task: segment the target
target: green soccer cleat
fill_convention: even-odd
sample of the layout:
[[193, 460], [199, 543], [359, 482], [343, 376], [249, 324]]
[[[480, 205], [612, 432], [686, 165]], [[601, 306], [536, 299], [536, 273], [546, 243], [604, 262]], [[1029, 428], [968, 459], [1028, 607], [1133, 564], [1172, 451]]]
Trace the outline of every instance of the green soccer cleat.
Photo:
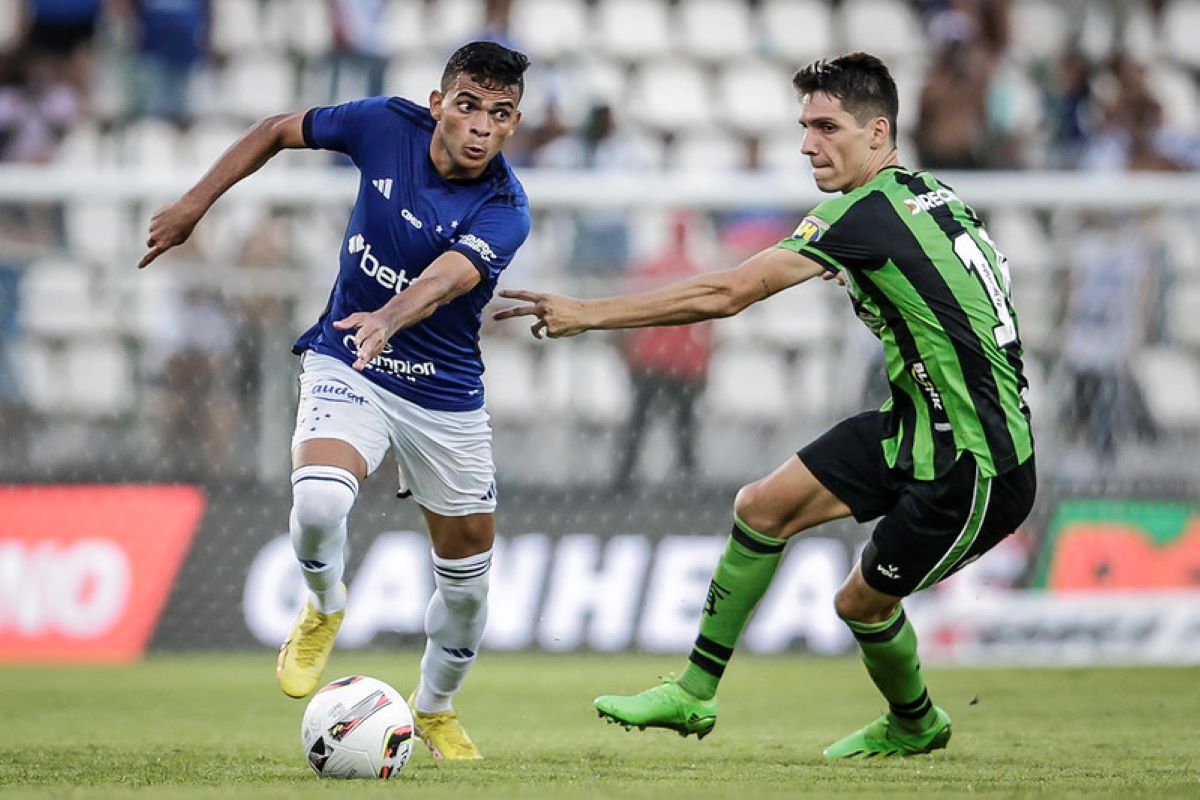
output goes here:
[[666, 728], [677, 732], [684, 737], [694, 733], [701, 740], [715, 728], [718, 706], [718, 699], [701, 700], [680, 687], [673, 677], [667, 676], [662, 684], [632, 696], [605, 695], [596, 698], [593, 703], [600, 717], [621, 725], [628, 731], [634, 727], [643, 730], [647, 727]]
[[860, 730], [836, 742], [825, 749], [822, 755], [831, 759], [867, 759], [875, 757], [904, 756], [920, 755], [945, 748], [951, 737], [951, 720], [945, 711], [935, 706], [936, 721], [923, 732], [910, 732], [894, 724], [890, 714], [886, 714]]

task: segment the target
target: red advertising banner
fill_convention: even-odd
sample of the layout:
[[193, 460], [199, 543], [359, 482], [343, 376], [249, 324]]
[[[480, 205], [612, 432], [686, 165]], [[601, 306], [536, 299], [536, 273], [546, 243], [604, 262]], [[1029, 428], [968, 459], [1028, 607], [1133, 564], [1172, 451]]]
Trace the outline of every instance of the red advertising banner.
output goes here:
[[165, 604], [173, 582], [206, 506], [203, 491], [191, 486], [57, 485], [0, 485], [0, 660], [63, 662], [129, 662], [141, 656]]

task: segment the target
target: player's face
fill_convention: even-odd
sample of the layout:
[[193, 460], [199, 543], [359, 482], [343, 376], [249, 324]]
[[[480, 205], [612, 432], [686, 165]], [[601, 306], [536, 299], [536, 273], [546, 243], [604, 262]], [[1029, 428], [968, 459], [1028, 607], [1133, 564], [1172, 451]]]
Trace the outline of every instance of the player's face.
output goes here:
[[846, 192], [864, 183], [871, 178], [869, 164], [878, 136], [877, 118], [862, 126], [850, 112], [843, 108], [840, 100], [823, 92], [815, 92], [804, 97], [799, 122], [805, 131], [802, 143], [802, 153], [810, 159], [816, 184], [824, 192]]
[[440, 174], [449, 178], [470, 178], [479, 176], [516, 130], [521, 116], [517, 108], [520, 98], [518, 87], [488, 88], [478, 83], [470, 75], [460, 74], [446, 92], [435, 91], [430, 94], [430, 111], [437, 123], [431, 146], [431, 156]]

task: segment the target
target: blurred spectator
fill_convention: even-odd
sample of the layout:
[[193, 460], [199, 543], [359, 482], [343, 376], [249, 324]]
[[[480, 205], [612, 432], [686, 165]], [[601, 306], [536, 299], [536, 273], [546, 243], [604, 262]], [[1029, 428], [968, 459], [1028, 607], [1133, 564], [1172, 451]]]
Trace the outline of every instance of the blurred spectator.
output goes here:
[[333, 27], [334, 49], [331, 55], [331, 73], [330, 102], [340, 102], [349, 97], [379, 96], [384, 94], [384, 80], [387, 64], [387, 57], [383, 39], [383, 20], [387, 6], [386, 0], [328, 0]]
[[1130, 366], [1139, 348], [1153, 338], [1156, 321], [1161, 318], [1158, 287], [1165, 267], [1162, 249], [1140, 220], [1099, 215], [1088, 219], [1074, 244], [1062, 338], [1062, 361], [1071, 389], [1062, 420], [1069, 441], [1086, 446], [1091, 460], [1097, 456], [1108, 461], [1114, 457], [1118, 440], [1132, 432], [1149, 439], [1154, 433], [1137, 386], [1131, 376]]
[[83, 115], [83, 103], [77, 88], [56, 75], [52, 58], [36, 51], [24, 50], [0, 60], [0, 162], [43, 163], [52, 161], [64, 134]]
[[[696, 469], [695, 447], [696, 433], [695, 404], [706, 385], [711, 354], [711, 327], [709, 322], [695, 325], [640, 328], [626, 334], [623, 351], [629, 370], [633, 392], [631, 417], [621, 437], [617, 467], [613, 479], [613, 490], [626, 491], [632, 487], [637, 459], [652, 409], [663, 413], [677, 446], [678, 479], [693, 479]], [[644, 291], [703, 272], [687, 251], [688, 219], [681, 215], [673, 221], [672, 238], [668, 251], [658, 257], [632, 265], [629, 270], [629, 291]]]
[[[649, 169], [653, 163], [649, 142], [619, 127], [613, 109], [607, 104], [593, 105], [580, 131], [556, 136], [532, 154], [533, 166], [563, 169], [584, 169], [634, 173]], [[630, 236], [626, 214], [623, 209], [590, 210], [576, 216], [574, 241], [569, 259], [569, 269], [585, 273], [610, 273], [625, 267], [629, 260]]]
[[[984, 165], [986, 95], [988, 80], [987, 59], [982, 51], [968, 45], [965, 31], [946, 41], [936, 52], [920, 97], [915, 137], [918, 158], [922, 167], [932, 169], [977, 169]], [[968, 25], [964, 19], [960, 24]]]
[[485, 7], [485, 16], [483, 29], [478, 36], [479, 40], [496, 42], [510, 48], [523, 49], [518, 43], [514, 42], [510, 32], [510, 19], [513, 0], [487, 0]]
[[120, 0], [125, 3], [124, 10], [131, 18], [136, 44], [136, 61], [133, 73], [133, 104], [136, 115], [162, 118], [182, 125], [192, 121], [195, 76], [208, 57], [210, 26], [210, 0]]
[[93, 63], [94, 40], [102, 9], [102, 0], [25, 0], [24, 14], [28, 27], [26, 40], [29, 50], [50, 60], [56, 77], [70, 82], [80, 89], [85, 89], [91, 82]]
[[1058, 58], [1049, 74], [1042, 79], [1043, 101], [1046, 108], [1050, 132], [1050, 167], [1073, 168], [1077, 165], [1093, 126], [1095, 107], [1091, 84], [1093, 68], [1084, 54], [1079, 48], [1068, 48]]
[[187, 479], [197, 479], [225, 474], [229, 471], [236, 428], [236, 404], [232, 400], [228, 377], [233, 371], [228, 367], [235, 355], [233, 325], [221, 295], [213, 290], [190, 286], [179, 293], [174, 311], [165, 317], [170, 325], [158, 335], [166, 351], [162, 370], [163, 404], [162, 431], [160, 441], [164, 466], [174, 475]]
[[1087, 170], [1104, 171], [1128, 169], [1173, 171], [1200, 167], [1200, 140], [1191, 132], [1175, 130], [1166, 124], [1161, 104], [1147, 80], [1145, 66], [1124, 54], [1119, 54], [1113, 61], [1098, 90], [1102, 103], [1102, 126], [1086, 144], [1080, 159], [1080, 166]]

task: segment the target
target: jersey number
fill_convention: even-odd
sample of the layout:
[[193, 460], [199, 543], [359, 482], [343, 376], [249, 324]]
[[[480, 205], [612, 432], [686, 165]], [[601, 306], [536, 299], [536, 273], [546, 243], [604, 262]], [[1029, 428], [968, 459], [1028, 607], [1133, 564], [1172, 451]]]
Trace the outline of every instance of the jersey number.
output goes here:
[[[968, 271], [974, 271], [980, 279], [991, 302], [1000, 324], [992, 330], [998, 347], [1005, 347], [1017, 341], [1017, 331], [1010, 309], [1009, 297], [1010, 285], [1007, 272], [1007, 260], [996, 250], [997, 261], [1001, 266], [1001, 276], [1004, 282], [1002, 287], [983, 252], [969, 233], [963, 232], [954, 239], [954, 250]], [[981, 228], [980, 235], [991, 244], [991, 240]]]

